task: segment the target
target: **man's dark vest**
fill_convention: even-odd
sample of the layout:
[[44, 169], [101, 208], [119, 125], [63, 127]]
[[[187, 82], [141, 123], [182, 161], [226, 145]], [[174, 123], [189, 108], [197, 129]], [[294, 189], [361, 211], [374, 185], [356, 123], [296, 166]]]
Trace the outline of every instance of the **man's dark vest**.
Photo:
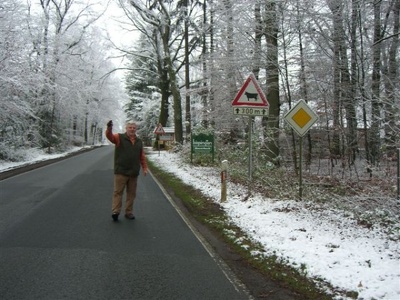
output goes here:
[[118, 147], [115, 147], [114, 160], [114, 174], [120, 174], [128, 176], [138, 176], [140, 169], [140, 156], [142, 149], [142, 142], [137, 136], [133, 146], [129, 138], [126, 134], [119, 134], [120, 143]]

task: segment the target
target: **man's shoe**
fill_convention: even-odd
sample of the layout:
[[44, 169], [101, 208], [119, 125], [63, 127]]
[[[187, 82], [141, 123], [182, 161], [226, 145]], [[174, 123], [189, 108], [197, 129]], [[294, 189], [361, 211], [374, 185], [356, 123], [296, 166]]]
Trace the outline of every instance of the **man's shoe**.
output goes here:
[[134, 218], [136, 217], [132, 214], [125, 214], [125, 218], [132, 220], [136, 219]]
[[112, 216], [113, 221], [116, 222], [118, 221], [119, 214], [117, 213], [113, 213]]

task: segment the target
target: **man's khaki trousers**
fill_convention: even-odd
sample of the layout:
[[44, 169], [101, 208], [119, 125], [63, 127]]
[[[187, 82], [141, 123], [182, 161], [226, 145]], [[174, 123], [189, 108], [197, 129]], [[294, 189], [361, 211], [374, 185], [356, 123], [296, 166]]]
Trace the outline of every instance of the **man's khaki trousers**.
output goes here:
[[121, 211], [123, 194], [126, 187], [126, 201], [125, 214], [128, 215], [132, 214], [133, 210], [133, 205], [136, 195], [137, 184], [138, 176], [127, 176], [119, 174], [114, 174], [114, 189], [112, 203], [112, 213], [120, 213]]

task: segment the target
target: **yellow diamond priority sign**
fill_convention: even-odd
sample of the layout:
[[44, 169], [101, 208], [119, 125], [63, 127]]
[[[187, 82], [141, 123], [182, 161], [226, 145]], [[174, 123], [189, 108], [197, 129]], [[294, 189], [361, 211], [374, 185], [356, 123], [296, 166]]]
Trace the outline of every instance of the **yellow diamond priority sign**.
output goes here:
[[284, 117], [286, 121], [300, 136], [304, 136], [313, 124], [318, 120], [318, 116], [316, 114], [308, 105], [304, 100], [300, 100]]

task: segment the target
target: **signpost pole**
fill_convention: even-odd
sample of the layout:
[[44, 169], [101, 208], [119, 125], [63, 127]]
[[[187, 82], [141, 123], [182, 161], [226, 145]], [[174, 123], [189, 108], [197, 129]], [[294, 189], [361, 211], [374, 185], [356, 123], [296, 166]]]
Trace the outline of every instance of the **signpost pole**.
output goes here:
[[212, 138], [212, 162], [214, 162], [215, 150], [215, 137], [213, 133]]
[[400, 200], [400, 148], [398, 148], [397, 151], [397, 199]]
[[248, 169], [248, 173], [249, 183], [251, 183], [252, 179], [252, 119], [250, 115], [249, 118], [249, 156]]
[[304, 137], [300, 136], [300, 142], [299, 140], [300, 145], [299, 154], [299, 196], [300, 200], [302, 200], [303, 188], [302, 168], [302, 164], [303, 156], [302, 152], [303, 146], [303, 138]]

